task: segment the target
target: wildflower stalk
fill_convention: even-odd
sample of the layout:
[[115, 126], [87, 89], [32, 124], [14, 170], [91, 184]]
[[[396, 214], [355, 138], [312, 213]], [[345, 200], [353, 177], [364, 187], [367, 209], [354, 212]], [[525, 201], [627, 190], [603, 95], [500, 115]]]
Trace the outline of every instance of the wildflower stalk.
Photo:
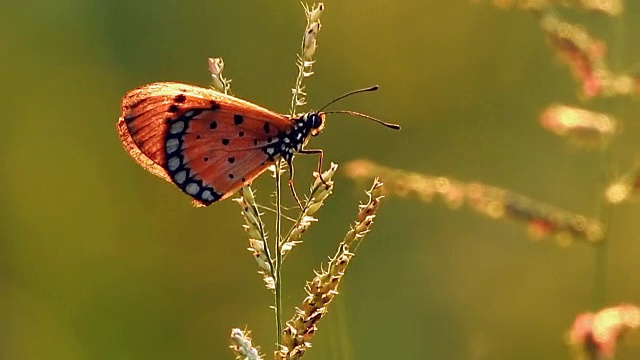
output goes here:
[[275, 289], [274, 293], [275, 301], [275, 308], [276, 328], [277, 332], [276, 336], [277, 342], [277, 346], [280, 347], [280, 335], [282, 331], [282, 283], [281, 270], [282, 266], [281, 243], [281, 194], [281, 159], [276, 162], [275, 177], [276, 188], [275, 192], [276, 200], [276, 222], [275, 226], [276, 230], [275, 253], [276, 251], [275, 279]]
[[591, 244], [596, 244], [603, 241], [604, 227], [599, 221], [534, 200], [508, 190], [476, 182], [472, 183], [466, 183], [452, 178], [431, 176], [385, 167], [366, 160], [356, 160], [346, 164], [347, 176], [353, 179], [372, 178], [379, 174], [384, 174], [380, 177], [385, 181], [387, 193], [402, 197], [416, 197], [427, 203], [431, 202], [436, 197], [441, 198], [449, 207], [456, 209], [465, 205], [471, 210], [494, 219], [507, 219], [517, 221], [526, 224], [530, 233], [535, 238], [554, 236], [560, 245], [567, 245], [573, 240], [583, 240]]
[[222, 76], [222, 72], [224, 68], [224, 62], [222, 58], [208, 58], [208, 67], [211, 74], [212, 79], [212, 83], [211, 85], [213, 89], [228, 95], [230, 92], [230, 87], [231, 79], [227, 79]]
[[281, 248], [283, 255], [283, 260], [288, 253], [298, 242], [302, 235], [316, 219], [311, 216], [323, 205], [324, 201], [332, 192], [334, 184], [332, 178], [339, 165], [331, 162], [330, 169], [320, 174], [315, 173], [316, 179], [311, 188], [310, 193], [304, 205], [302, 210], [299, 214], [293, 225], [289, 230], [287, 234], [282, 240]]
[[240, 198], [234, 199], [242, 208], [242, 213], [246, 223], [243, 227], [249, 236], [249, 241], [251, 246], [248, 250], [252, 251], [260, 270], [259, 271], [263, 276], [267, 288], [274, 290], [275, 286], [274, 282], [276, 277], [275, 270], [267, 239], [267, 235], [264, 226], [258, 207], [255, 200], [253, 191], [247, 186], [240, 189]]
[[615, 359], [616, 349], [626, 334], [633, 332], [637, 332], [640, 327], [640, 309], [637, 305], [623, 303], [618, 305], [602, 308], [596, 312], [587, 312], [579, 314], [575, 319], [571, 329], [567, 332], [566, 337], [567, 342], [571, 346], [572, 354], [575, 360]]
[[260, 360], [264, 358], [259, 354], [258, 349], [253, 346], [248, 331], [244, 331], [237, 328], [233, 328], [231, 334], [231, 339], [232, 345], [230, 346], [232, 350], [236, 353], [237, 359], [250, 360]]
[[349, 264], [364, 236], [368, 233], [382, 198], [382, 183], [375, 179], [372, 187], [367, 193], [369, 197], [367, 204], [360, 206], [356, 221], [352, 227], [346, 234], [343, 240], [339, 245], [336, 254], [330, 260], [326, 270], [322, 269], [316, 272], [316, 276], [304, 287], [308, 295], [303, 301], [301, 307], [297, 309], [292, 319], [287, 322], [287, 326], [282, 334], [282, 345], [275, 355], [276, 359], [283, 360], [296, 360], [303, 356], [307, 349], [311, 346], [310, 341], [317, 330], [317, 324], [328, 311], [328, 306], [338, 293], [337, 290]]
[[[272, 283], [275, 275], [274, 268], [268, 245], [266, 232], [264, 228], [264, 224], [261, 219], [259, 210], [254, 198], [254, 194], [250, 186], [246, 186], [240, 189], [240, 198], [234, 199], [242, 208], [242, 213], [246, 223], [243, 227], [250, 237], [251, 251], [253, 252], [257, 262], [268, 288], [272, 287]], [[259, 353], [258, 349], [254, 347], [249, 336], [249, 332], [234, 328], [231, 332], [231, 348], [235, 353], [237, 359], [250, 360], [262, 360], [263, 358]], [[208, 58], [208, 68], [211, 74], [212, 79], [211, 88], [225, 94], [229, 94], [231, 80], [223, 77], [222, 72], [224, 68], [224, 62], [222, 58]]]
[[[319, 4], [310, 11], [308, 7], [304, 6], [307, 23], [303, 37], [301, 47], [301, 54], [298, 55], [298, 73], [293, 91], [289, 117], [294, 118], [297, 105], [305, 104], [303, 80], [312, 75], [311, 68], [312, 64], [311, 57], [315, 51], [316, 43], [315, 37], [320, 28], [319, 16], [324, 8], [323, 4]], [[282, 279], [281, 274], [283, 258], [281, 248], [283, 244], [281, 230], [281, 220], [282, 216], [281, 211], [281, 180], [282, 158], [275, 163], [275, 184], [276, 188], [275, 192], [276, 202], [276, 238], [275, 249], [276, 253], [275, 276], [274, 280], [275, 282], [275, 306], [277, 329], [277, 343], [279, 349], [280, 347], [280, 335], [282, 332], [282, 296], [281, 292], [282, 286]], [[313, 50], [309, 50], [312, 46]]]
[[[275, 269], [270, 252], [266, 233], [260, 212], [254, 198], [254, 193], [250, 186], [244, 186], [240, 192], [240, 198], [235, 200], [242, 208], [242, 213], [246, 223], [243, 227], [248, 234], [251, 247], [250, 249], [253, 253], [265, 281], [267, 288], [274, 289]], [[208, 68], [211, 74], [212, 80], [211, 87], [215, 90], [229, 95], [231, 80], [223, 77], [222, 73], [224, 69], [224, 62], [222, 58], [208, 58]]]
[[[596, 253], [596, 263], [595, 282], [593, 299], [594, 307], [601, 307], [605, 305], [608, 287], [607, 279], [609, 266], [608, 262], [610, 249], [609, 240], [613, 211], [611, 202], [607, 201], [602, 196], [597, 199], [596, 209], [598, 216], [603, 223], [604, 233], [603, 242]], [[614, 34], [611, 45], [610, 56], [612, 62], [612, 66], [618, 69], [622, 67], [621, 61], [622, 57], [621, 51], [625, 40], [622, 20], [618, 21], [612, 30]], [[609, 143], [602, 151], [600, 160], [601, 182], [601, 186], [605, 189], [613, 177], [611, 171], [611, 166], [614, 157], [613, 144]], [[617, 115], [623, 115], [624, 106], [620, 99], [616, 99], [609, 103], [609, 111]]]
[[304, 90], [305, 86], [303, 85], [304, 79], [313, 75], [312, 68], [314, 62], [312, 59], [316, 49], [316, 37], [321, 27], [319, 18], [324, 10], [324, 5], [321, 3], [310, 8], [303, 4], [307, 23], [301, 43], [301, 51], [298, 55], [297, 66], [298, 64], [298, 73], [296, 79], [295, 86], [292, 90], [292, 96], [290, 108], [290, 116], [293, 117], [295, 115], [297, 106], [306, 104], [305, 94]]

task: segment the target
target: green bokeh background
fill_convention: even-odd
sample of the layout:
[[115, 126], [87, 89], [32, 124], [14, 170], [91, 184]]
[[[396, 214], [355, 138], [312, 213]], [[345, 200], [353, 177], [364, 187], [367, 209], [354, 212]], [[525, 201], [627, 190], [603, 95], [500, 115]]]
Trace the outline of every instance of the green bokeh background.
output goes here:
[[[248, 327], [269, 359], [275, 339], [270, 294], [263, 287], [247, 245], [237, 204], [227, 200], [205, 209], [192, 207], [187, 197], [167, 183], [145, 172], [122, 150], [115, 128], [122, 95], [133, 87], [156, 81], [177, 81], [208, 86], [207, 57], [223, 56], [235, 95], [286, 113], [296, 70], [294, 61], [304, 23], [299, 1], [39, 0], [5, 3], [0, 18], [3, 137], [0, 148], [0, 359], [232, 359], [228, 338], [231, 327]], [[326, 160], [340, 163], [366, 157], [387, 166], [497, 185], [587, 215], [594, 215], [602, 189], [603, 168], [620, 175], [636, 157], [639, 132], [637, 100], [592, 100], [587, 107], [616, 113], [624, 122], [623, 132], [613, 145], [612, 160], [603, 161], [600, 152], [575, 149], [539, 128], [538, 113], [551, 102], [578, 104], [575, 84], [566, 67], [554, 58], [533, 15], [518, 11], [504, 11], [465, 0], [327, 1], [313, 75], [308, 83], [309, 107], [317, 107], [345, 91], [377, 83], [382, 91], [349, 99], [340, 106], [403, 124], [399, 134], [360, 120], [334, 116], [312, 145], [325, 149]], [[357, 254], [328, 316], [321, 322], [307, 359], [567, 359], [563, 335], [577, 313], [625, 301], [640, 303], [639, 207], [636, 202], [613, 209], [610, 243], [601, 250], [579, 243], [566, 248], [530, 240], [521, 224], [493, 221], [467, 211], [452, 211], [443, 205], [390, 197], [381, 209], [375, 228]], [[350, 224], [365, 187], [337, 174], [334, 196], [318, 214], [319, 220], [285, 264], [284, 302], [287, 319], [304, 296], [302, 286], [332, 253]], [[633, 71], [640, 58], [640, 3], [630, 2], [624, 15], [615, 19], [568, 11], [565, 18], [587, 24], [592, 33], [608, 42], [610, 63], [619, 71]], [[296, 158], [298, 187], [306, 187], [316, 162], [312, 157]], [[273, 187], [267, 178], [255, 184], [265, 204]], [[621, 359], [638, 359], [640, 344], [622, 347]]]

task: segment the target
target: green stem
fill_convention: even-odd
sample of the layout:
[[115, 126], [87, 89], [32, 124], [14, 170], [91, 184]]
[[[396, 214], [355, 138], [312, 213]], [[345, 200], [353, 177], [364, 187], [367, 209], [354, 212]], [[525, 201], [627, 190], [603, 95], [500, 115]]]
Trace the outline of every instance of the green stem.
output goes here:
[[[607, 264], [609, 243], [610, 239], [609, 235], [612, 210], [610, 205], [601, 194], [597, 202], [596, 213], [602, 225], [603, 236], [599, 244], [597, 244], [595, 255], [595, 278], [593, 302], [593, 308], [597, 309], [601, 308], [605, 305], [607, 296]], [[612, 150], [610, 145], [603, 150], [601, 157], [601, 182], [603, 190], [607, 186], [610, 180], [609, 167], [612, 160]]]
[[275, 193], [276, 197], [276, 222], [275, 226], [276, 230], [276, 238], [275, 245], [276, 257], [275, 276], [274, 280], [275, 290], [275, 308], [276, 318], [277, 336], [276, 341], [278, 349], [279, 350], [281, 346], [282, 328], [282, 281], [281, 271], [282, 263], [281, 238], [281, 173], [280, 175], [281, 167], [281, 159], [275, 162], [276, 169], [275, 173], [276, 191]]
[[[597, 205], [597, 214], [601, 221], [604, 235], [596, 251], [595, 280], [593, 303], [594, 309], [598, 309], [606, 305], [607, 295], [607, 286], [608, 264], [610, 233], [613, 209], [610, 203], [604, 200], [604, 196], [600, 195]], [[617, 70], [622, 68], [624, 52], [625, 26], [623, 14], [614, 20], [612, 27], [611, 54], [611, 60], [610, 67]], [[614, 156], [613, 141], [606, 146], [602, 152], [600, 161], [602, 175], [601, 180], [604, 189], [610, 182], [612, 177], [610, 169]], [[622, 101], [627, 99], [621, 99], [617, 97], [610, 100], [609, 105], [609, 112], [614, 114], [620, 119], [623, 112], [624, 103]]]
[[[281, 248], [284, 243], [281, 232], [281, 219], [282, 215], [281, 200], [281, 176], [280, 172], [282, 168], [282, 159], [278, 159], [275, 164], [276, 168], [275, 178], [276, 186], [276, 243], [275, 247], [276, 253], [276, 277], [274, 278], [275, 292], [275, 305], [277, 329], [277, 340], [278, 350], [280, 350], [282, 333], [282, 280], [281, 271], [283, 259]], [[300, 102], [299, 95], [304, 95], [303, 90], [303, 83], [305, 76], [304, 45], [305, 35], [303, 34], [301, 46], [301, 51], [299, 56], [298, 73], [296, 79], [295, 87], [293, 91], [290, 109], [290, 117], [292, 120], [295, 116], [296, 108]], [[305, 33], [309, 24], [307, 18], [307, 27], [305, 27]]]

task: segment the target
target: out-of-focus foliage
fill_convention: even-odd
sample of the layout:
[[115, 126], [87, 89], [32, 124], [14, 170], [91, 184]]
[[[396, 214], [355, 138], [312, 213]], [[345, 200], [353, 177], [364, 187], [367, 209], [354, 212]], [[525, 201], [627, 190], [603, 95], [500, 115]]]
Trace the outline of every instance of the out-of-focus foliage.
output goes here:
[[[231, 359], [229, 332], [250, 324], [254, 342], [270, 349], [275, 340], [271, 296], [263, 287], [250, 255], [237, 205], [228, 200], [205, 209], [191, 207], [189, 197], [138, 167], [121, 148], [115, 129], [121, 96], [132, 87], [155, 81], [179, 81], [208, 86], [207, 58], [221, 56], [235, 95], [286, 114], [288, 109], [304, 15], [298, 1], [165, 1], [34, 0], [7, 4], [0, 15], [3, 133], [0, 151], [0, 359]], [[522, 10], [505, 11], [469, 1], [327, 1], [313, 75], [307, 86], [309, 108], [316, 108], [346, 91], [377, 83], [381, 91], [348, 99], [338, 105], [402, 124], [402, 132], [393, 132], [360, 119], [329, 115], [326, 130], [309, 145], [324, 148], [326, 165], [365, 157], [395, 168], [492, 184], [593, 217], [604, 192], [603, 167], [620, 176], [635, 159], [640, 133], [638, 102], [591, 99], [589, 108], [616, 116], [623, 128], [614, 141], [611, 159], [566, 145], [538, 126], [539, 115], [550, 102], [581, 106], [571, 74], [553, 54], [534, 16]], [[352, 261], [339, 297], [315, 338], [307, 359], [561, 359], [570, 356], [563, 336], [577, 314], [624, 301], [639, 304], [640, 204], [632, 202], [613, 209], [604, 263], [596, 264], [596, 248], [578, 243], [565, 249], [530, 241], [518, 225], [490, 220], [466, 211], [451, 212], [444, 206], [426, 206], [418, 200], [390, 198], [379, 214], [375, 228]], [[304, 283], [341, 240], [363, 189], [337, 172], [333, 198], [315, 215], [320, 219], [284, 266], [284, 309], [292, 309], [304, 299]], [[590, 33], [606, 42], [609, 65], [620, 71], [632, 71], [640, 58], [640, 3], [629, 1], [625, 13], [615, 18], [572, 12], [567, 17], [588, 27]], [[306, 189], [317, 161], [313, 157], [300, 157], [295, 159], [297, 185]], [[266, 204], [273, 187], [266, 175], [253, 186]], [[619, 346], [619, 355], [637, 359], [640, 348]]]

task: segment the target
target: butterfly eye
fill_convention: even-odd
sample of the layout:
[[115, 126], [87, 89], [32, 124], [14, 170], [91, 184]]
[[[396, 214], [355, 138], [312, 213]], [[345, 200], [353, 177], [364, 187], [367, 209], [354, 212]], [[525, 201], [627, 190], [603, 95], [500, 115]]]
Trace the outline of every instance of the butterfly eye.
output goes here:
[[320, 114], [314, 113], [315, 114], [310, 114], [311, 120], [311, 135], [313, 136], [317, 136], [322, 130], [324, 126], [324, 114]]

